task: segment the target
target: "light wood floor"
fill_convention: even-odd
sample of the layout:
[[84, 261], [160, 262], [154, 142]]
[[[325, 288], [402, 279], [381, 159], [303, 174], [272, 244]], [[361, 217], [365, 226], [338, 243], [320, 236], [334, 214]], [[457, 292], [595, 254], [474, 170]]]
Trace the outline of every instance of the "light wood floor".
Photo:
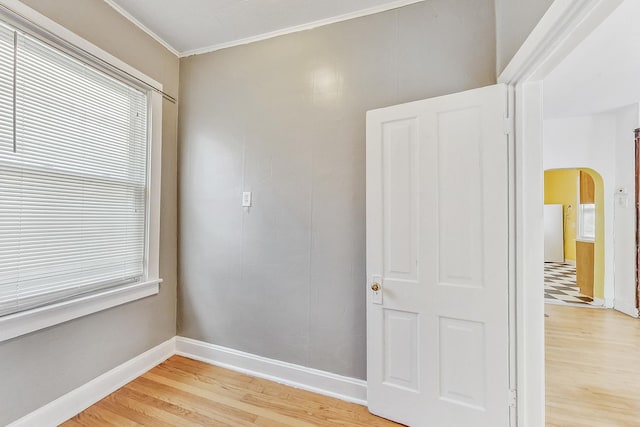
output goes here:
[[545, 309], [546, 317], [546, 426], [560, 427], [623, 427], [640, 426], [640, 321], [613, 310], [578, 308], [546, 304]]
[[245, 375], [178, 356], [174, 356], [65, 423], [63, 426], [174, 426], [228, 426], [232, 427], [249, 426], [281, 427], [285, 426], [306, 427], [314, 426], [373, 427], [399, 426], [395, 423], [370, 415], [365, 407]]
[[[157, 426], [287, 426], [364, 426], [371, 427], [398, 426], [393, 423], [370, 415], [364, 407], [241, 374], [181, 357], [176, 355], [67, 422], [63, 426], [125, 426], [134, 425]], [[547, 427], [614, 427], [640, 426], [640, 321], [611, 310], [580, 308], [546, 305], [546, 359]]]

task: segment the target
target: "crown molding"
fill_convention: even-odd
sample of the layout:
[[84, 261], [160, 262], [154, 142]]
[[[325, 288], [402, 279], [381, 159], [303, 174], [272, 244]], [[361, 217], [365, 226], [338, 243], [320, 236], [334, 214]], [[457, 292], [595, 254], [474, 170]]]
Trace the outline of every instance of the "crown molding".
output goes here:
[[498, 82], [513, 85], [520, 82], [542, 80], [580, 43], [616, 9], [624, 0], [555, 0], [511, 60], [498, 77]]
[[147, 27], [112, 0], [103, 0], [111, 7], [174, 54], [181, 58], [196, 55], [208, 53], [223, 49], [252, 43], [284, 35], [308, 30], [332, 24], [362, 17], [383, 12], [421, 2], [425, 0], [398, 0], [373, 7], [352, 12], [299, 25], [285, 28], [261, 34], [227, 42], [221, 43], [184, 51], [179, 51]]
[[107, 4], [124, 17], [144, 32], [151, 37], [176, 56], [180, 57], [181, 55], [179, 51], [158, 35], [143, 24], [137, 19], [124, 9], [112, 0], [102, 0]]
[[348, 13], [303, 24], [269, 32], [241, 39], [180, 52], [179, 57], [186, 57], [196, 55], [204, 54], [227, 48], [248, 44], [284, 35], [308, 30], [370, 15], [383, 12], [424, 1], [425, 0], [397, 0], [392, 2], [377, 6]]

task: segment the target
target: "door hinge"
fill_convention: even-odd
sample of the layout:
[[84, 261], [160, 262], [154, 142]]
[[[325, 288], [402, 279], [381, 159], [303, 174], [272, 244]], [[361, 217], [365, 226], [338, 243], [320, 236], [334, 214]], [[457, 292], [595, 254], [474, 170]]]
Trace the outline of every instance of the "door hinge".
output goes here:
[[505, 117], [504, 120], [504, 133], [508, 135], [512, 134], [513, 130], [513, 119], [510, 117]]
[[509, 407], [513, 407], [515, 408], [517, 404], [517, 390], [513, 389], [510, 389], [509, 392]]

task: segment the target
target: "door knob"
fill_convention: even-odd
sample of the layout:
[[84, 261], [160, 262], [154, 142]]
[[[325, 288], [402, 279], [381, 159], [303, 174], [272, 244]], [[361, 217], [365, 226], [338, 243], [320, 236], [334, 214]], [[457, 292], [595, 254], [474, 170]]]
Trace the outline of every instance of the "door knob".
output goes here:
[[375, 292], [379, 291], [380, 289], [380, 284], [376, 282], [375, 282], [371, 285], [371, 289]]

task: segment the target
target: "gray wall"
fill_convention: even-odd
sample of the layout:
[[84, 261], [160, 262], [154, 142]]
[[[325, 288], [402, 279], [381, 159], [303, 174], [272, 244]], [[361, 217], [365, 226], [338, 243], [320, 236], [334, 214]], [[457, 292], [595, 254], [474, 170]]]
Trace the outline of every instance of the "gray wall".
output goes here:
[[495, 0], [496, 14], [496, 33], [497, 55], [497, 71], [498, 75], [502, 72], [547, 10], [554, 0]]
[[[4, 425], [30, 412], [175, 335], [176, 315], [177, 226], [176, 143], [177, 106], [165, 101], [163, 105], [163, 141], [160, 274], [165, 280], [159, 295], [92, 315], [8, 341], [0, 343], [0, 425]], [[100, 0], [22, 0], [23, 2], [145, 73], [163, 84], [166, 92], [178, 96], [179, 62], [176, 57]]]
[[[365, 114], [367, 110], [493, 84], [495, 80], [495, 18], [493, 0], [431, 0], [396, 10], [247, 45], [180, 60], [180, 280], [177, 329], [180, 335], [244, 351], [358, 378], [365, 378]], [[248, 211], [242, 209], [241, 191], [253, 191], [254, 206]]]

